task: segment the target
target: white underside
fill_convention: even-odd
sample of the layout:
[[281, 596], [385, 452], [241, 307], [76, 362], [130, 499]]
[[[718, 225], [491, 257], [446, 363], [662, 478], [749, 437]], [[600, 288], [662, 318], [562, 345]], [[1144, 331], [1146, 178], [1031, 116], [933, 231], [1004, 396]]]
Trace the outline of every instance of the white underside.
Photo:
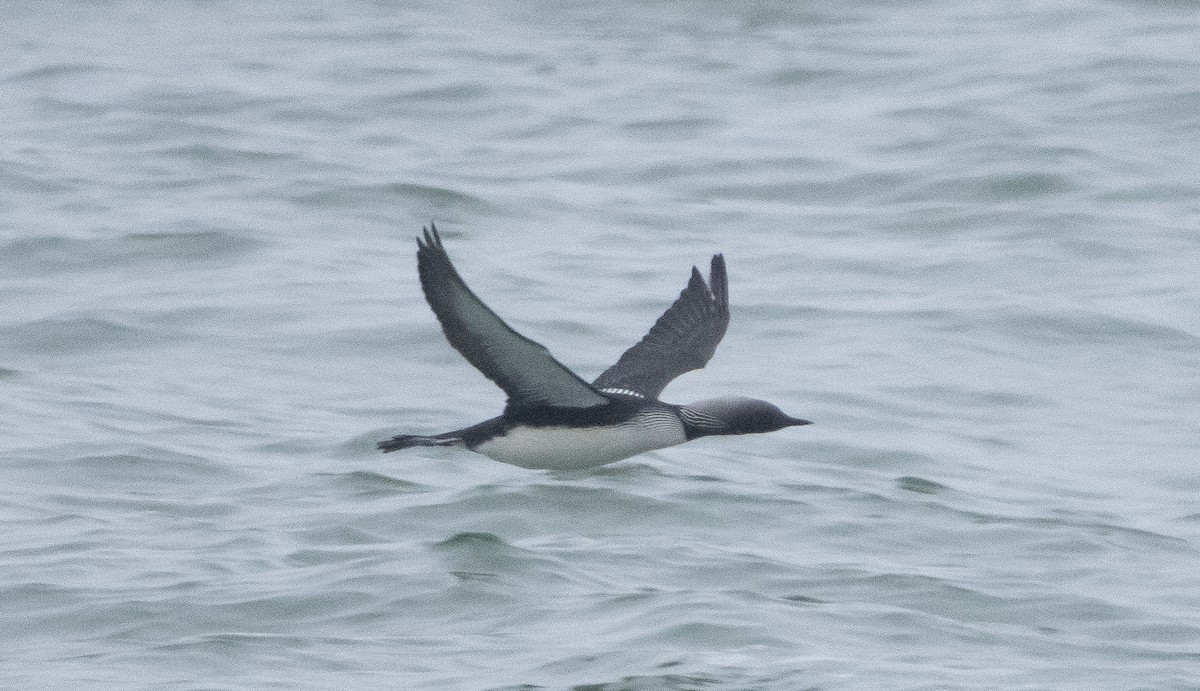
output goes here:
[[516, 426], [506, 434], [478, 445], [474, 450], [495, 460], [531, 469], [571, 470], [599, 466], [652, 450], [684, 443], [686, 438], [682, 424], [673, 417], [664, 416], [613, 427], [583, 428]]

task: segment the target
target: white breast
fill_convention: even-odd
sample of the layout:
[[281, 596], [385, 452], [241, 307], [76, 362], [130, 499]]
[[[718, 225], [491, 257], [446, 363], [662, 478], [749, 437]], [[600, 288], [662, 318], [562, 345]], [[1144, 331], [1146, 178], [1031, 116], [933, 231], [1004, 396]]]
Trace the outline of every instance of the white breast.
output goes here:
[[478, 445], [473, 450], [495, 460], [531, 469], [571, 470], [599, 466], [648, 451], [680, 444], [686, 440], [682, 423], [672, 414], [639, 417], [619, 426], [584, 428], [516, 426], [503, 435]]

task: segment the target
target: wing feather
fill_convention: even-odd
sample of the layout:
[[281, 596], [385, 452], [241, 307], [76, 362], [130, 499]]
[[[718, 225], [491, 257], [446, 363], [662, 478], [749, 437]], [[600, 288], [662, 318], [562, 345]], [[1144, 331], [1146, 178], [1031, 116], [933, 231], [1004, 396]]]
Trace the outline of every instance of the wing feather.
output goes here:
[[544, 346], [523, 336], [510, 327], [470, 290], [457, 272], [444, 249], [436, 228], [432, 223], [418, 240], [418, 271], [425, 296], [442, 327], [447, 339], [471, 364], [506, 392], [509, 406], [543, 405], [560, 407], [585, 408], [607, 403], [607, 399], [552, 356]]
[[670, 381], [688, 371], [705, 367], [726, 331], [729, 321], [728, 281], [723, 255], [717, 254], [712, 257], [709, 282], [705, 282], [698, 269], [693, 267], [689, 282], [678, 298], [658, 320], [643, 339], [625, 352], [616, 363], [600, 375], [592, 384], [596, 389], [631, 391], [647, 398], [656, 398]]

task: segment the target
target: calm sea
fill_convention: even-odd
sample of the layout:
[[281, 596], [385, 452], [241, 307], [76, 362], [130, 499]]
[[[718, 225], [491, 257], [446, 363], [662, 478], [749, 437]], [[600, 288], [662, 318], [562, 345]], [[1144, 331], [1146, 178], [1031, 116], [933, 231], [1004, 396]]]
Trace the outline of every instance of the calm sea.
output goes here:
[[[1200, 14], [1191, 2], [1068, 0], [1045, 2], [354, 2], [218, 2], [7, 2], [0, 13], [0, 687], [16, 689], [464, 689], [471, 690], [1200, 689]], [[589, 380], [638, 340], [684, 285], [690, 268], [723, 251], [729, 263], [734, 321], [713, 362], [664, 392], [673, 403], [735, 393], [763, 398], [817, 424], [762, 436], [702, 440], [586, 472], [558, 474], [509, 467], [460, 450], [420, 449], [384, 456], [372, 447], [389, 434], [444, 432], [497, 414], [503, 395], [447, 345], [416, 282], [413, 236], [432, 218], [469, 284], [515, 326]]]

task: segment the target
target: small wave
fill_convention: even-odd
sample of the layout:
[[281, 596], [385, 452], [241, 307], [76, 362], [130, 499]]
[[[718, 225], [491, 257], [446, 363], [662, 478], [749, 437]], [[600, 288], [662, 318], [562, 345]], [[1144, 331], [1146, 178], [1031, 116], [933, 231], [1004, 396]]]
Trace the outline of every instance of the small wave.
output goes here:
[[923, 494], [939, 494], [949, 489], [946, 485], [930, 480], [913, 476], [902, 476], [896, 480], [897, 487], [902, 490]]
[[698, 193], [720, 199], [775, 201], [794, 203], [804, 202], [815, 203], [831, 203], [856, 200], [865, 195], [890, 193], [904, 182], [904, 178], [896, 174], [875, 172], [837, 176], [823, 174], [803, 179], [793, 179], [779, 180], [772, 169], [778, 162], [772, 161], [764, 163], [765, 172], [756, 175], [757, 179], [746, 182], [732, 182], [702, 187]]
[[[726, 684], [732, 680], [708, 675], [682, 674], [661, 674], [659, 675], [636, 675], [626, 676], [614, 681], [606, 682], [596, 682], [575, 686], [572, 691], [625, 691], [642, 690], [665, 691], [691, 691], [710, 688], [716, 689], [727, 688]], [[525, 689], [543, 688], [524, 686]], [[521, 687], [509, 687], [515, 690]]]
[[134, 92], [129, 98], [129, 102], [141, 112], [165, 116], [185, 116], [192, 119], [202, 115], [223, 115], [251, 109], [268, 107], [276, 103], [274, 98], [263, 96], [253, 97], [238, 89], [226, 88], [181, 88], [154, 85]]
[[[719, 119], [705, 117], [681, 117], [677, 118], [652, 118], [632, 120], [623, 124], [622, 128], [633, 134], [643, 136], [647, 139], [658, 142], [672, 139], [685, 140], [696, 137], [717, 129], [722, 124]], [[645, 179], [654, 179], [657, 173], [660, 177], [663, 171], [644, 171], [640, 174]], [[651, 168], [657, 167], [652, 164]]]
[[618, 524], [631, 515], [650, 516], [665, 516], [679, 510], [678, 521], [686, 517], [697, 517], [694, 510], [685, 509], [680, 502], [660, 500], [606, 487], [587, 487], [570, 484], [538, 483], [522, 487], [482, 486], [463, 493], [452, 502], [444, 505], [422, 507], [416, 510], [431, 517], [451, 512], [461, 521], [463, 516], [486, 516], [493, 522], [498, 520], [513, 521], [515, 525], [527, 525], [530, 521], [568, 524], [578, 519], [580, 511], [587, 512], [591, 520], [601, 524]]
[[464, 103], [481, 101], [492, 93], [492, 89], [485, 83], [474, 81], [460, 81], [453, 83], [432, 83], [398, 92], [394, 92], [362, 99], [358, 104], [357, 109], [380, 114], [397, 112], [402, 113], [419, 109], [460, 108]]
[[[80, 182], [79, 178], [67, 178], [38, 166], [34, 166], [18, 161], [11, 161], [0, 167], [0, 183], [7, 191], [35, 195], [69, 197]], [[3, 227], [6, 232], [18, 232], [18, 224], [6, 223]]]
[[588, 579], [586, 575], [576, 574], [556, 556], [550, 556], [544, 549], [527, 549], [514, 545], [493, 532], [468, 530], [456, 533], [448, 538], [435, 543], [430, 548], [444, 559], [447, 572], [464, 581], [481, 580], [504, 585], [508, 588], [526, 590], [532, 586], [541, 586]]
[[291, 200], [300, 205], [322, 207], [347, 207], [380, 206], [393, 207], [398, 204], [406, 204], [440, 216], [445, 216], [448, 210], [459, 212], [483, 213], [489, 210], [489, 204], [481, 198], [461, 191], [435, 186], [406, 183], [384, 183], [380, 184], [345, 185], [325, 187], [315, 191], [291, 195]]
[[168, 265], [186, 263], [221, 261], [237, 255], [247, 253], [261, 246], [262, 242], [241, 234], [206, 227], [194, 222], [179, 223], [174, 231], [130, 233], [108, 238], [79, 238], [60, 236], [47, 236], [16, 239], [0, 245], [0, 265], [7, 270], [28, 274], [67, 273], [94, 271], [98, 269], [125, 268], [156, 264]]
[[[349, 491], [352, 495], [362, 498], [375, 498], [430, 491], [428, 486], [370, 471], [353, 471], [345, 473], [324, 473], [319, 476], [330, 478], [335, 485]], [[381, 437], [373, 434], [372, 439]]]
[[288, 152], [276, 152], [257, 149], [248, 149], [209, 143], [195, 143], [182, 146], [174, 146], [162, 149], [158, 153], [168, 156], [186, 159], [207, 164], [237, 165], [246, 164], [296, 161], [300, 158], [297, 154]]
[[944, 405], [951, 405], [958, 410], [969, 409], [989, 411], [1019, 408], [1036, 409], [1050, 407], [1053, 402], [1046, 397], [975, 388], [958, 385], [921, 385], [917, 386], [887, 387], [888, 391], [902, 395], [907, 399], [917, 401], [934, 402]]
[[1080, 310], [1071, 310], [1051, 314], [1041, 313], [1012, 314], [998, 318], [1004, 330], [1014, 335], [1041, 341], [1093, 342], [1109, 345], [1124, 344], [1135, 344], [1145, 348], [1162, 347], [1170, 349], [1195, 349], [1200, 343], [1200, 336], [1174, 327], [1152, 322]]
[[51, 81], [66, 77], [93, 77], [96, 73], [107, 71], [102, 67], [97, 65], [81, 63], [62, 63], [60, 64], [43, 65], [15, 71], [0, 79], [0, 83], [15, 83], [42, 82]]
[[916, 184], [907, 186], [897, 185], [894, 189], [903, 191], [893, 196], [899, 201], [918, 200], [935, 196], [945, 201], [980, 202], [1009, 202], [1066, 193], [1075, 190], [1078, 186], [1074, 180], [1067, 175], [1030, 170], [970, 174], [942, 177], [933, 176]]
[[50, 353], [78, 352], [92, 350], [104, 350], [115, 346], [130, 347], [145, 346], [160, 340], [161, 336], [145, 329], [98, 317], [71, 317], [67, 318], [46, 318], [0, 329], [0, 342], [20, 352], [42, 355]]
[[52, 471], [65, 480], [85, 481], [91, 486], [109, 484], [166, 488], [197, 481], [211, 482], [236, 478], [236, 474], [223, 465], [203, 457], [176, 452], [162, 447], [140, 445], [69, 457], [54, 464]]
[[468, 531], [456, 534], [435, 544], [437, 547], [452, 550], [466, 549], [471, 551], [486, 550], [511, 547], [501, 538], [493, 533]]

